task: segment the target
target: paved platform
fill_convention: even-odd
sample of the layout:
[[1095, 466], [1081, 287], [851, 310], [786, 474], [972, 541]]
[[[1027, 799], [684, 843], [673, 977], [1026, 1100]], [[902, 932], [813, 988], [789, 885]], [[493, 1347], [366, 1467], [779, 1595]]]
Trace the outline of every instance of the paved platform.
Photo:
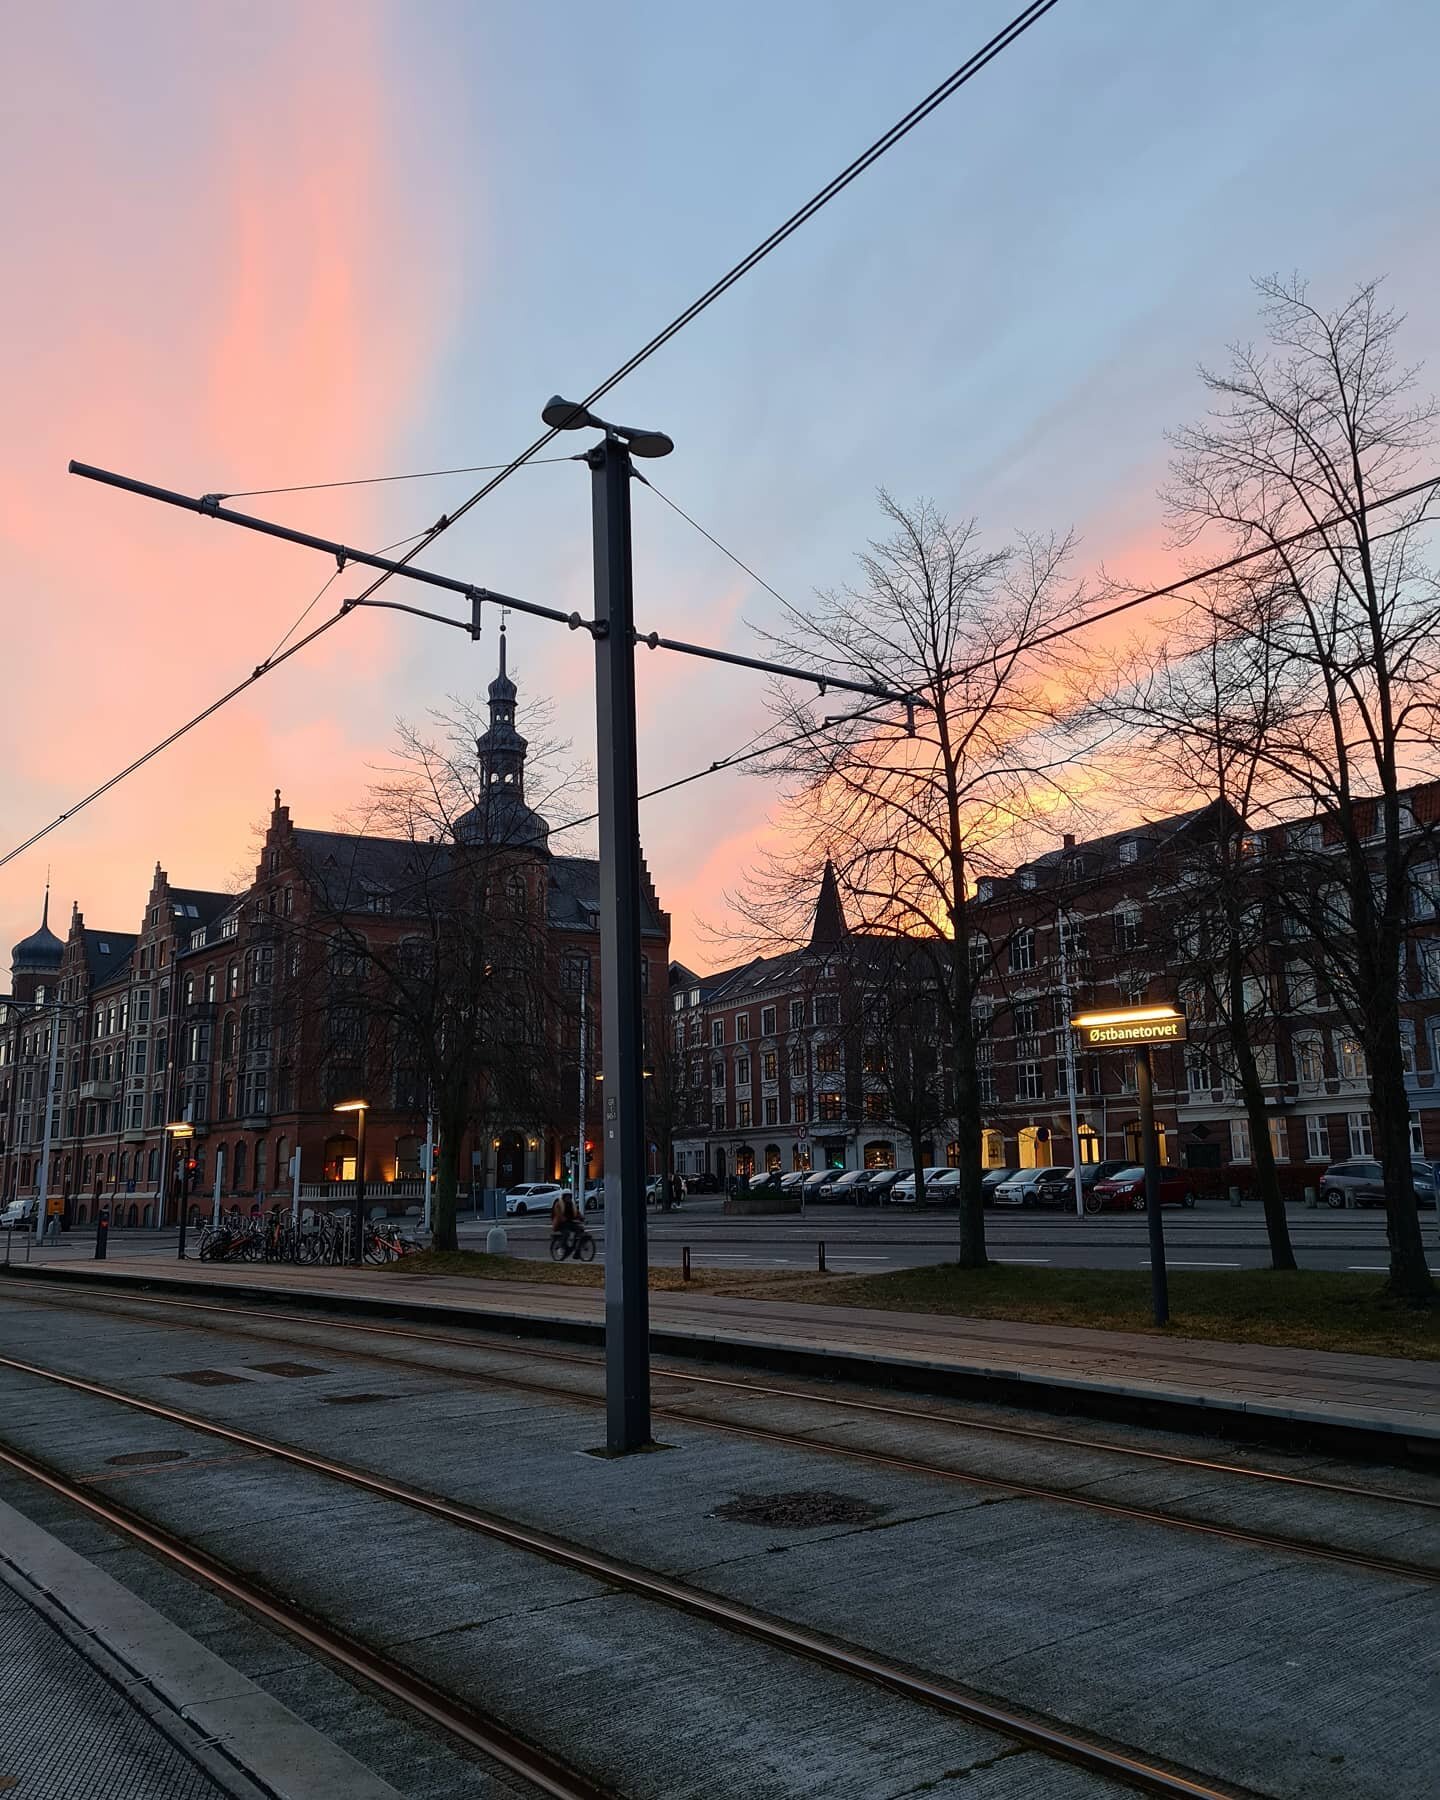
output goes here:
[[[1281, 1441], [1316, 1443], [1368, 1455], [1440, 1457], [1440, 1363], [1079, 1328], [697, 1294], [653, 1293], [650, 1298], [653, 1343], [658, 1352], [702, 1354], [892, 1385], [929, 1388], [1100, 1416], [1122, 1416]], [[13, 1277], [225, 1293], [476, 1324], [502, 1331], [557, 1334], [597, 1343], [603, 1336], [603, 1294], [598, 1288], [332, 1268], [162, 1263], [148, 1257], [49, 1266], [37, 1261]]]

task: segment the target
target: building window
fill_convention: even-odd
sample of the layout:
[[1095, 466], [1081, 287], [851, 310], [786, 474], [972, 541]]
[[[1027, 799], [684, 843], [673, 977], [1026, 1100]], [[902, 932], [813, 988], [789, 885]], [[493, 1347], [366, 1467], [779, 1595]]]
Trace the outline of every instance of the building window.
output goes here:
[[725, 1041], [724, 1024], [723, 1019], [716, 1019], [711, 1026], [711, 1045], [718, 1047], [723, 1045]]
[[737, 1104], [737, 1128], [742, 1130], [750, 1128], [751, 1123], [751, 1103], [747, 1100], [739, 1100]]
[[1193, 1093], [1205, 1092], [1218, 1086], [1218, 1079], [1209, 1048], [1201, 1046], [1188, 1049], [1186, 1056], [1188, 1089]]
[[1117, 908], [1114, 915], [1115, 944], [1116, 950], [1125, 951], [1140, 947], [1144, 942], [1143, 915], [1140, 907], [1132, 902], [1126, 902]]
[[983, 933], [974, 932], [969, 935], [967, 945], [969, 969], [972, 981], [980, 981], [990, 969], [992, 958], [992, 948], [989, 938]]
[[1231, 1160], [1238, 1163], [1249, 1163], [1252, 1159], [1252, 1149], [1249, 1119], [1238, 1118], [1230, 1121], [1231, 1151]]
[[867, 1042], [862, 1049], [862, 1072], [873, 1075], [880, 1075], [885, 1073], [887, 1065], [886, 1053], [884, 1045], [876, 1042]]
[[817, 1117], [820, 1122], [836, 1122], [843, 1118], [842, 1098], [836, 1094], [825, 1094], [818, 1098]]
[[778, 1097], [771, 1096], [764, 1099], [764, 1123], [771, 1126], [779, 1124], [779, 1108]]
[[723, 1063], [718, 1062], [713, 1065], [712, 1076], [712, 1085], [716, 1091], [723, 1091], [725, 1086], [725, 1069]]
[[814, 1001], [814, 1023], [818, 1026], [839, 1024], [839, 1002], [837, 996], [829, 995], [827, 996], [817, 996]]
[[1268, 1119], [1268, 1125], [1272, 1154], [1276, 1161], [1288, 1161], [1288, 1142], [1286, 1122], [1283, 1118], [1272, 1116]]
[[815, 1056], [817, 1072], [824, 1074], [838, 1073], [841, 1069], [841, 1050], [839, 1045], [831, 1043], [817, 1046]]
[[588, 954], [573, 954], [568, 954], [562, 959], [561, 968], [562, 987], [573, 991], [590, 990], [590, 958]]
[[1133, 839], [1126, 839], [1121, 841], [1118, 850], [1118, 859], [1123, 864], [1130, 864], [1137, 861], [1139, 847], [1137, 841]]
[[726, 1127], [726, 1108], [724, 1102], [716, 1102], [713, 1108], [713, 1128], [717, 1131], [724, 1131]]
[[1328, 1162], [1330, 1157], [1328, 1122], [1323, 1115], [1310, 1115], [1305, 1119], [1306, 1133], [1306, 1151], [1308, 1160], [1318, 1162]]
[[1324, 1080], [1323, 1044], [1320, 1038], [1312, 1036], [1295, 1040], [1294, 1048], [1297, 1081], [1307, 1086], [1319, 1086]]
[[778, 1078], [778, 1057], [775, 1051], [767, 1051], [762, 1054], [762, 1079], [766, 1082], [775, 1082]]
[[735, 1037], [737, 1043], [745, 1040], [750, 1036], [749, 1025], [749, 1013], [742, 1013], [736, 1016]]
[[885, 1095], [878, 1093], [867, 1093], [864, 1097], [864, 1118], [870, 1122], [884, 1122], [888, 1117]]
[[1035, 965], [1035, 932], [1028, 928], [1019, 932], [1012, 938], [1009, 948], [1009, 969], [1011, 973], [1021, 973], [1031, 971]]
[[791, 1096], [791, 1110], [793, 1122], [798, 1125], [806, 1124], [808, 1117], [808, 1101], [806, 1096], [802, 1094], [796, 1094]]
[[1421, 992], [1427, 995], [1440, 994], [1440, 940], [1433, 939], [1417, 944]]
[[761, 1021], [760, 1028], [762, 1037], [769, 1037], [774, 1035], [776, 1030], [776, 1010], [773, 1006], [762, 1007], [760, 1017]]
[[982, 1066], [977, 1069], [976, 1077], [978, 1097], [982, 1106], [992, 1108], [998, 1104], [998, 1091], [993, 1067]]
[[751, 1059], [747, 1056], [742, 1056], [737, 1059], [735, 1076], [737, 1085], [749, 1085], [751, 1078]]
[[791, 1029], [796, 1030], [803, 1027], [805, 1010], [803, 1000], [791, 1000], [789, 1010], [789, 1020]]
[[1409, 1116], [1409, 1137], [1412, 1156], [1424, 1157], [1424, 1147], [1422, 1123], [1419, 1113], [1411, 1112]]
[[1345, 1037], [1340, 1040], [1337, 1047], [1337, 1059], [1341, 1078], [1349, 1080], [1364, 1080], [1368, 1072], [1364, 1050], [1356, 1039]]
[[206, 971], [204, 979], [204, 996], [207, 1004], [213, 1004], [217, 998], [217, 976], [215, 970], [211, 969]]
[[1044, 1098], [1043, 1064], [1038, 1061], [1026, 1061], [1020, 1065], [1017, 1077], [1017, 1098], [1025, 1100], [1038, 1100]]
[[1371, 1119], [1368, 1111], [1350, 1112], [1347, 1116], [1347, 1130], [1349, 1145], [1349, 1154], [1353, 1157], [1364, 1157], [1368, 1158], [1373, 1156], [1373, 1135]]
[[791, 1053], [790, 1064], [790, 1072], [792, 1079], [803, 1079], [806, 1072], [806, 1055], [804, 1049], [798, 1047]]

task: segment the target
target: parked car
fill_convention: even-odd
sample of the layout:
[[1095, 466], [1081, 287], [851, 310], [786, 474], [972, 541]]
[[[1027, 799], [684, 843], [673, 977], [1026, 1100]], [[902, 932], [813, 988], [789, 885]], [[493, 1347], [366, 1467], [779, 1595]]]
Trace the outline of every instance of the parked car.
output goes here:
[[1017, 1168], [1004, 1167], [983, 1171], [981, 1183], [983, 1204], [987, 1206], [993, 1205], [998, 1188], [1020, 1172]]
[[780, 1183], [781, 1192], [790, 1193], [797, 1192], [800, 1188], [809, 1178], [811, 1171], [797, 1170], [784, 1175]]
[[34, 1197], [27, 1199], [16, 1199], [9, 1203], [0, 1214], [0, 1230], [34, 1229], [38, 1208], [38, 1200]]
[[720, 1193], [723, 1185], [721, 1178], [712, 1172], [704, 1171], [685, 1177], [687, 1194], [699, 1195]]
[[506, 1204], [507, 1214], [524, 1215], [535, 1213], [548, 1214], [556, 1199], [569, 1195], [571, 1189], [554, 1182], [532, 1182], [519, 1184], [507, 1191]]
[[1051, 1170], [1047, 1168], [1031, 1168], [1020, 1170], [994, 1189], [993, 1202], [996, 1206], [1032, 1207], [1039, 1204], [1037, 1196], [1041, 1178], [1050, 1174]]
[[807, 1201], [825, 1196], [843, 1172], [832, 1167], [816, 1171], [809, 1175], [803, 1184], [803, 1190]]
[[[1098, 1213], [1104, 1210], [1120, 1209], [1145, 1212], [1144, 1167], [1131, 1164], [1106, 1179], [1096, 1181], [1084, 1197], [1086, 1213]], [[1194, 1193], [1183, 1171], [1162, 1167], [1159, 1188], [1161, 1206], [1193, 1207], [1196, 1203]]]
[[871, 1171], [869, 1180], [862, 1196], [862, 1203], [886, 1204], [890, 1201], [900, 1177], [898, 1169], [890, 1168], [879, 1168]]
[[[1074, 1167], [1050, 1168], [1041, 1172], [1036, 1203], [1043, 1206], [1074, 1206]], [[1086, 1192], [1099, 1180], [1109, 1179], [1132, 1165], [1127, 1159], [1114, 1159], [1092, 1164], [1082, 1164], [1080, 1168], [1082, 1191]]]
[[838, 1201], [862, 1203], [873, 1172], [865, 1169], [845, 1170], [838, 1174], [830, 1189], [829, 1198]]
[[[1383, 1166], [1377, 1159], [1357, 1158], [1329, 1166], [1321, 1179], [1319, 1193], [1321, 1202], [1333, 1208], [1352, 1207], [1384, 1207]], [[1412, 1175], [1418, 1206], [1433, 1206], [1435, 1197], [1433, 1164], [1427, 1160], [1415, 1158], [1412, 1162]]]
[[[891, 1188], [890, 1199], [896, 1203], [914, 1204], [916, 1181], [914, 1170], [910, 1170], [899, 1176]], [[923, 1168], [924, 1183], [927, 1191], [942, 1176], [959, 1172], [937, 1166]]]

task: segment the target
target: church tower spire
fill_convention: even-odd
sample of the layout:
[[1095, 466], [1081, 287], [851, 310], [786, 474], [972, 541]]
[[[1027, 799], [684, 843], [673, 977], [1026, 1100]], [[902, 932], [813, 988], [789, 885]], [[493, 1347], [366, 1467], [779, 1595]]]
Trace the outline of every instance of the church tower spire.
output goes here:
[[488, 689], [490, 726], [476, 741], [484, 791], [491, 792], [498, 789], [523, 797], [524, 765], [528, 744], [515, 725], [517, 689], [507, 672], [507, 636], [503, 621], [500, 632], [499, 669]]

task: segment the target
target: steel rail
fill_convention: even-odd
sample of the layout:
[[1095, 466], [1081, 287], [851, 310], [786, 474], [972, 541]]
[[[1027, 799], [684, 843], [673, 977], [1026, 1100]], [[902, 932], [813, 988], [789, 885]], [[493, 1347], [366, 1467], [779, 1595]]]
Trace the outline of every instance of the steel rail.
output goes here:
[[[903, 1473], [1001, 1492], [1010, 1496], [1061, 1503], [1139, 1523], [1163, 1526], [1272, 1552], [1299, 1554], [1373, 1573], [1434, 1584], [1440, 1582], [1440, 1567], [1340, 1549], [1317, 1541], [1207, 1521], [1004, 1476], [984, 1475], [929, 1461], [740, 1422], [720, 1420], [660, 1402], [651, 1408], [655, 1416], [694, 1427], [895, 1470]], [[572, 1390], [563, 1391], [508, 1375], [431, 1368], [455, 1381], [491, 1385], [592, 1409], [604, 1406], [603, 1396]], [[414, 1373], [418, 1364], [402, 1357], [353, 1350], [350, 1359]], [[318, 1347], [312, 1338], [249, 1335], [249, 1340], [313, 1350]], [[8, 1361], [0, 1355], [0, 1368]]]
[[199, 1580], [463, 1741], [555, 1800], [614, 1800], [613, 1791], [570, 1769], [550, 1753], [527, 1742], [478, 1709], [449, 1696], [389, 1658], [292, 1607], [246, 1577], [123, 1506], [99, 1498], [57, 1470], [8, 1445], [0, 1444], [0, 1462], [37, 1482], [111, 1528], [129, 1536], [183, 1572]]
[[[89, 1381], [2, 1356], [0, 1365], [128, 1408], [364, 1491], [585, 1575], [605, 1585], [652, 1600], [848, 1676], [858, 1678], [997, 1733], [1055, 1758], [1170, 1800], [1247, 1800], [1248, 1791], [1170, 1768], [1042, 1718], [1029, 1715], [882, 1656], [640, 1566], [506, 1518], [319, 1455]], [[179, 1552], [229, 1575], [220, 1564], [172, 1539]], [[0, 1443], [0, 1458], [18, 1466], [29, 1459]], [[139, 1520], [121, 1529], [154, 1531]], [[94, 1510], [105, 1504], [84, 1496]], [[49, 1474], [51, 1485], [66, 1478]]]
[[[1440, 1512], [1440, 1500], [1183, 1454], [1140, 1447], [1040, 1428], [969, 1419], [946, 1413], [700, 1373], [654, 1363], [651, 1373], [663, 1378], [766, 1398], [809, 1402], [833, 1408], [1068, 1448], [1073, 1448], [1378, 1503]], [[565, 1364], [597, 1371], [600, 1366], [595, 1358], [580, 1353], [395, 1326], [383, 1326], [346, 1320], [341, 1328], [350, 1333], [393, 1338]], [[317, 1328], [331, 1321], [265, 1307], [163, 1298], [150, 1293], [113, 1291], [113, 1298], [141, 1305], [238, 1317], [250, 1317]], [[14, 1296], [21, 1299], [64, 1301], [37, 1293]], [[61, 1282], [64, 1277], [46, 1276], [47, 1281]]]

